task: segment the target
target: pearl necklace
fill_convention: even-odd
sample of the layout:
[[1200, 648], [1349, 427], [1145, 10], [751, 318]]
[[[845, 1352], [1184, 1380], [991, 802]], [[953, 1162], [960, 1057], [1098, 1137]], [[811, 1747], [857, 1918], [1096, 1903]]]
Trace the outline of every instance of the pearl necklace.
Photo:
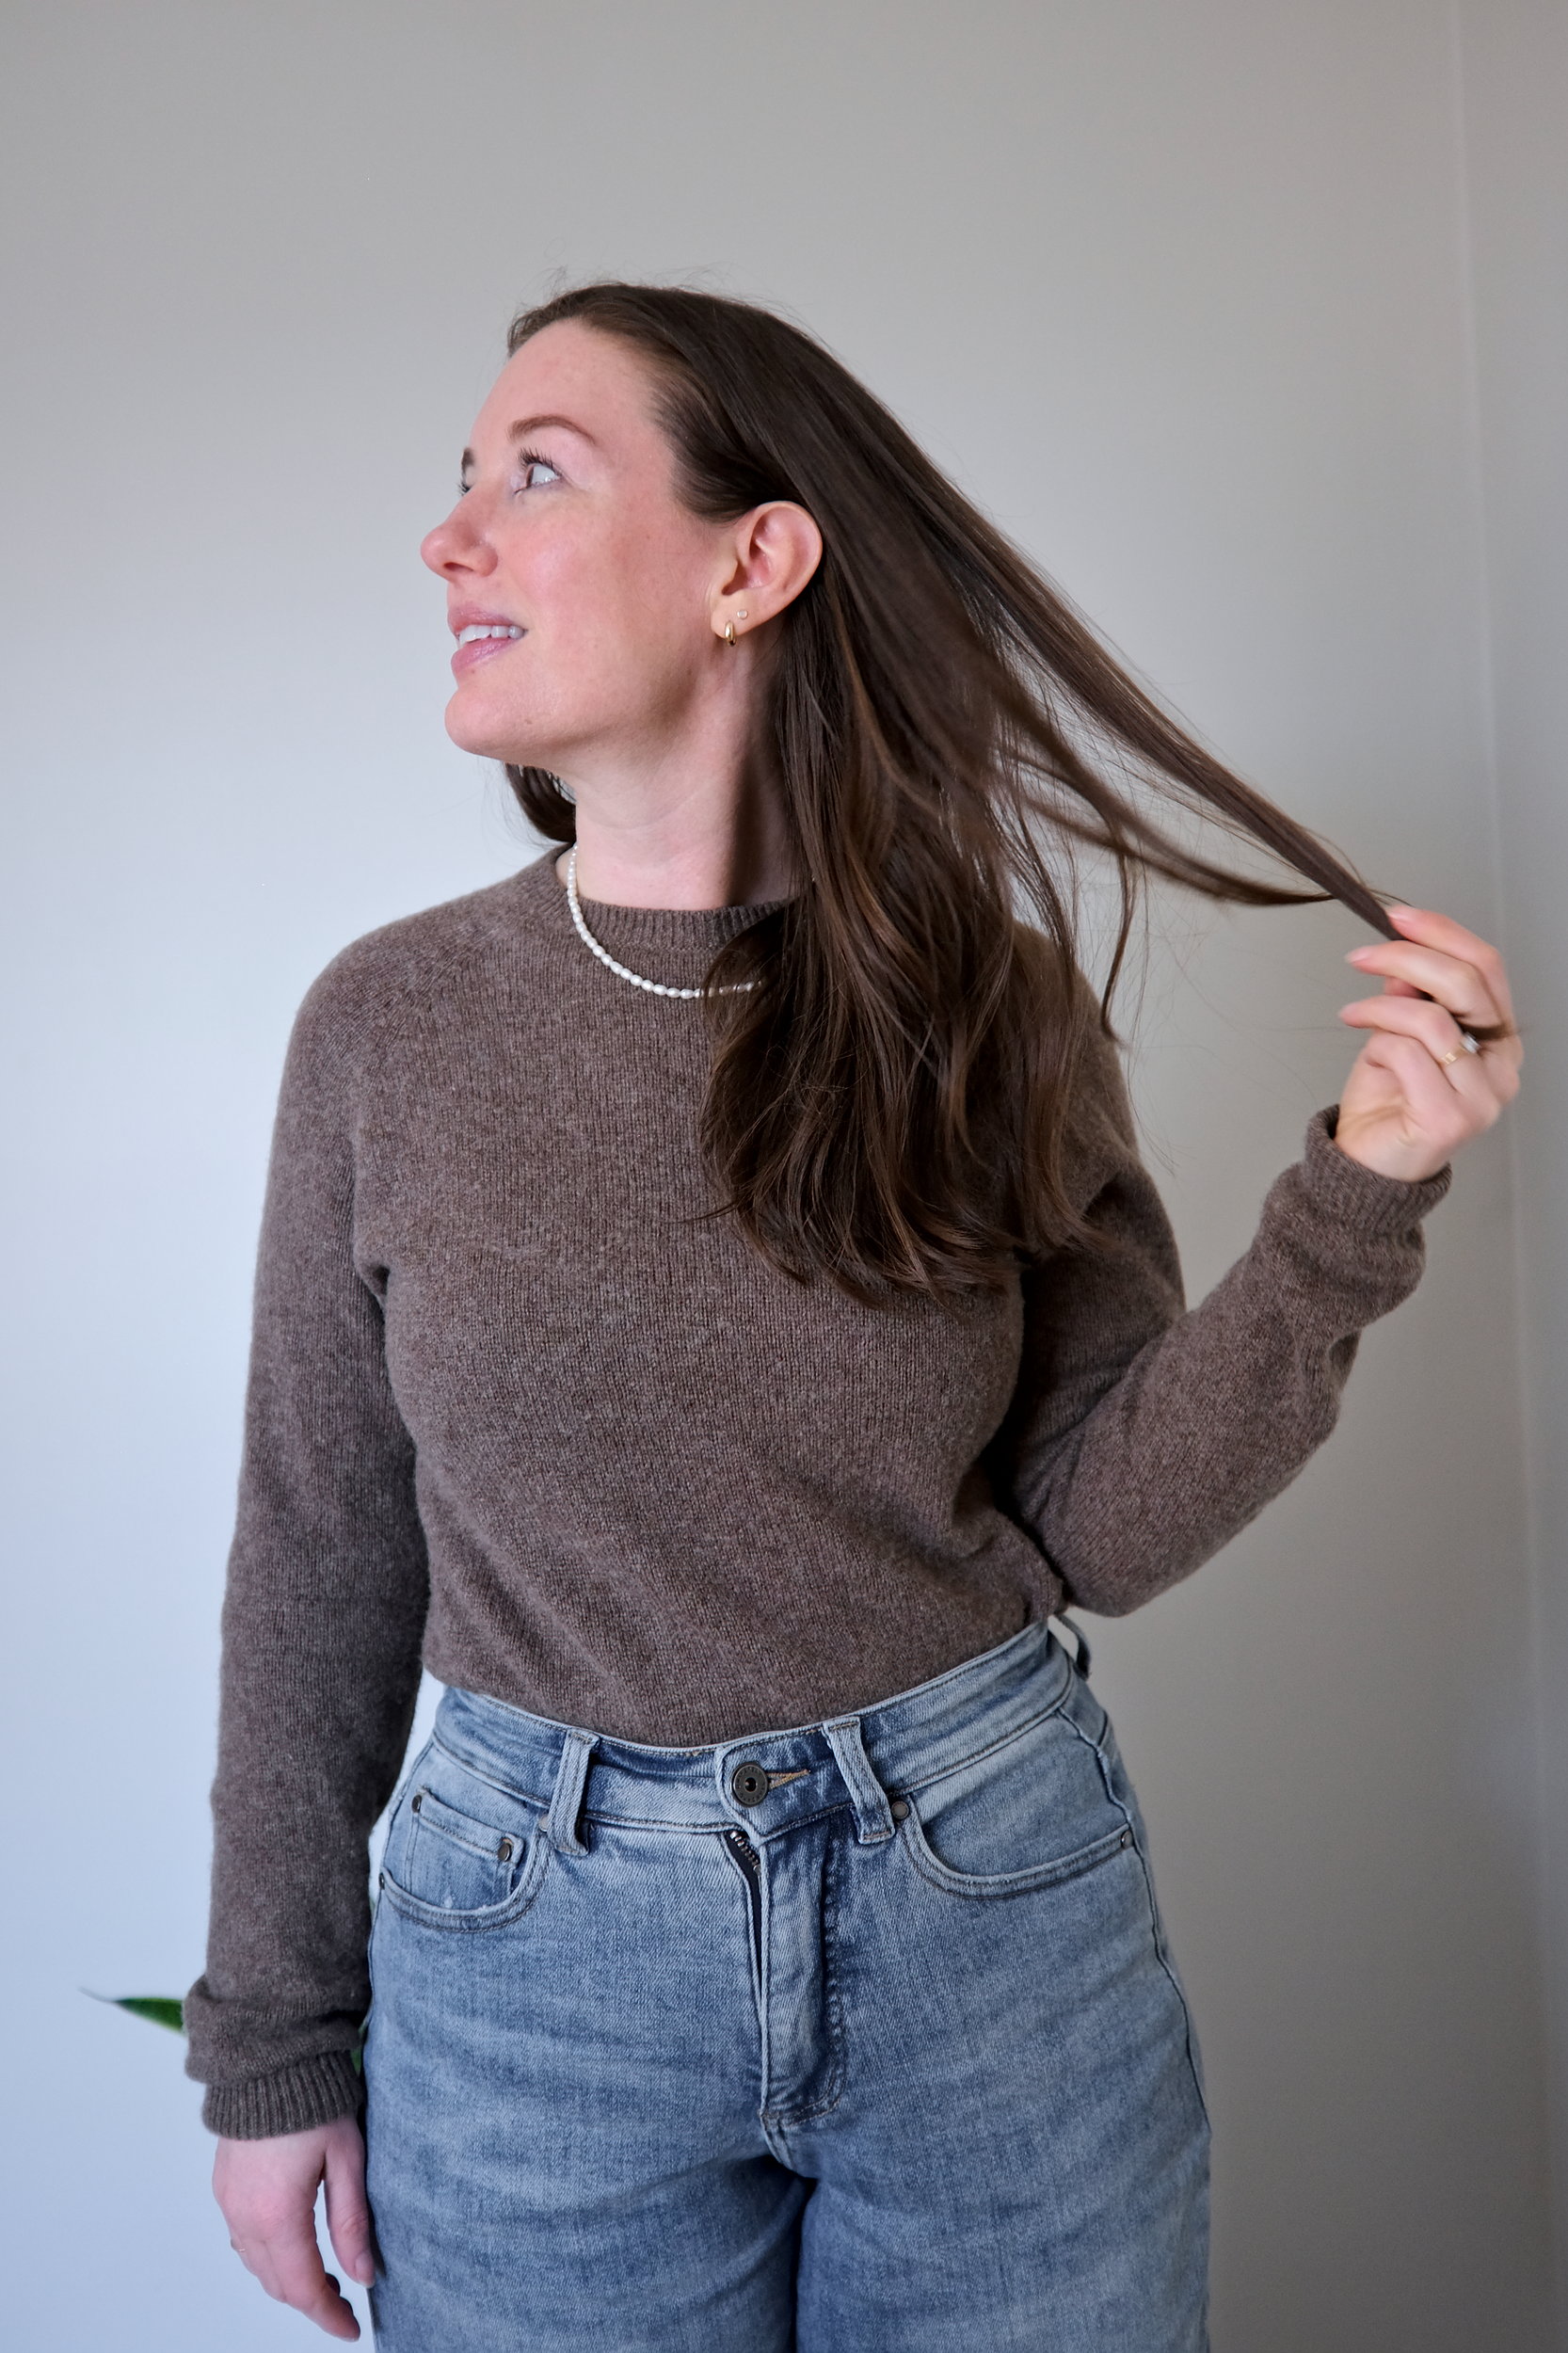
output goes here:
[[[647, 992], [667, 997], [693, 1000], [700, 998], [708, 992], [699, 987], [682, 987], [661, 984], [637, 974], [613, 958], [590, 931], [583, 915], [576, 884], [577, 845], [573, 843], [568, 856], [566, 871], [566, 886], [568, 906], [574, 926], [582, 940], [598, 959], [620, 979]], [[724, 985], [719, 993], [741, 993], [758, 986], [756, 980]]]

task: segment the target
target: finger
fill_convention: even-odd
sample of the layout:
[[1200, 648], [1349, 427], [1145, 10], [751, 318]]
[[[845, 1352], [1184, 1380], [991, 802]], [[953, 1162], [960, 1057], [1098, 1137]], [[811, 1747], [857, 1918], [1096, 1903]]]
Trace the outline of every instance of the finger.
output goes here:
[[1421, 991], [1464, 1022], [1484, 1028], [1504, 1022], [1502, 1009], [1496, 1002], [1484, 973], [1475, 964], [1421, 944], [1390, 942], [1356, 949], [1348, 958], [1361, 972], [1382, 976]]
[[360, 2326], [336, 2280], [327, 2272], [315, 2241], [312, 2216], [303, 2225], [295, 2217], [269, 2235], [235, 2239], [236, 2250], [270, 2297], [302, 2313], [328, 2334], [350, 2341], [359, 2339]]
[[363, 2141], [358, 2132], [328, 2147], [325, 2181], [328, 2227], [333, 2249], [350, 2277], [364, 2285], [373, 2283], [376, 2272], [372, 2222], [365, 2188]]
[[1516, 1019], [1505, 963], [1497, 948], [1451, 918], [1435, 911], [1400, 905], [1389, 908], [1389, 915], [1403, 936], [1468, 962], [1481, 973], [1502, 1017], [1512, 1026]]
[[1464, 1032], [1453, 1017], [1440, 1005], [1426, 999], [1379, 997], [1361, 1000], [1340, 1008], [1340, 1018], [1352, 1027], [1406, 1036], [1422, 1044], [1448, 1084], [1464, 1095], [1496, 1099], [1491, 1056], [1467, 1051], [1464, 1045]]
[[[1515, 1030], [1505, 1038], [1487, 1040], [1474, 1055], [1464, 1046], [1464, 1032], [1458, 1018], [1430, 998], [1393, 996], [1394, 983], [1383, 998], [1360, 998], [1352, 1005], [1339, 1006], [1339, 1017], [1353, 1029], [1390, 1029], [1422, 1040], [1452, 1085], [1464, 1092], [1480, 1080], [1497, 1104], [1512, 1104], [1518, 1092], [1518, 1073], [1523, 1065], [1523, 1042]], [[1447, 1062], [1455, 1049], [1460, 1049], [1461, 1062]]]
[[1496, 1115], [1495, 1104], [1486, 1115], [1473, 1111], [1445, 1080], [1445, 1077], [1420, 1042], [1391, 1032], [1377, 1032], [1368, 1040], [1358, 1059], [1393, 1082], [1403, 1099], [1402, 1120], [1408, 1131], [1420, 1137], [1447, 1156]]

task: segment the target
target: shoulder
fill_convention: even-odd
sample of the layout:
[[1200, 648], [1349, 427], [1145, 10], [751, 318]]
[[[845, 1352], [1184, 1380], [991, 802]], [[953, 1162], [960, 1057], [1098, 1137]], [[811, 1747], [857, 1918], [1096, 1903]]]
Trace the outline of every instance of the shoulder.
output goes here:
[[347, 1077], [366, 1067], [420, 1013], [508, 948], [515, 951], [539, 930], [539, 900], [544, 889], [559, 889], [546, 856], [505, 880], [384, 924], [347, 943], [306, 989], [290, 1035], [290, 1069]]
[[308, 988], [295, 1023], [295, 1047], [328, 1048], [355, 1061], [397, 1032], [407, 1019], [464, 974], [484, 967], [499, 952], [523, 944], [537, 928], [541, 892], [557, 888], [546, 856], [501, 882], [384, 924], [352, 941], [337, 953]]

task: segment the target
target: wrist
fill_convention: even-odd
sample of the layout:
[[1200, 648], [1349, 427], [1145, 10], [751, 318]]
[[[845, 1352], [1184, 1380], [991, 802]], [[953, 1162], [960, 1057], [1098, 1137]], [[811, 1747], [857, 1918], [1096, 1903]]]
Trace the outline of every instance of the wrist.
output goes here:
[[1448, 1164], [1447, 1156], [1428, 1143], [1406, 1142], [1383, 1132], [1368, 1134], [1352, 1126], [1347, 1133], [1341, 1121], [1331, 1127], [1330, 1139], [1336, 1152], [1374, 1175], [1398, 1183], [1421, 1184], [1442, 1174]]
[[1340, 1144], [1336, 1105], [1319, 1112], [1308, 1125], [1300, 1178], [1318, 1213], [1328, 1220], [1339, 1233], [1368, 1240], [1409, 1232], [1443, 1199], [1451, 1183], [1451, 1169], [1446, 1166], [1420, 1178], [1404, 1178], [1368, 1164]]
[[209, 2131], [223, 2140], [257, 2140], [280, 2138], [312, 2130], [358, 2113], [362, 2102], [362, 2083], [352, 2053], [344, 2051], [312, 2056], [266, 2074], [231, 2084], [207, 2086], [201, 2117]]

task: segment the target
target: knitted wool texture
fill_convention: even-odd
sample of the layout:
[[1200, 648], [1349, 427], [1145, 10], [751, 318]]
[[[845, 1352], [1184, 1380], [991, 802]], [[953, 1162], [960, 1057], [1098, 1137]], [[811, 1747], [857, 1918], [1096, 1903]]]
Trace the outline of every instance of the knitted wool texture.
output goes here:
[[[841, 1715], [937, 1675], [1064, 1604], [1122, 1614], [1193, 1570], [1282, 1489], [1332, 1428], [1360, 1329], [1407, 1296], [1422, 1269], [1421, 1220], [1448, 1185], [1387, 1180], [1339, 1153], [1326, 1112], [1269, 1194], [1253, 1245], [1199, 1307], [1185, 1314], [1173, 1234], [1139, 1155], [1114, 1049], [1099, 1043], [1074, 1115], [1074, 1193], [1120, 1247], [1107, 1257], [1064, 1254], [953, 1312], [913, 1300], [876, 1309], [775, 1272], [712, 1205], [696, 1137], [709, 1054], [701, 1005], [648, 996], [607, 972], [576, 937], [551, 857], [501, 885], [380, 930], [341, 954], [307, 996], [289, 1048], [264, 1217], [242, 1477], [226, 1607], [209, 1965], [187, 2001], [191, 2071], [208, 2084], [208, 2124], [236, 2137], [303, 2130], [357, 2105], [353, 2053], [368, 1998], [366, 1839], [398, 1776], [420, 1672], [600, 1734], [683, 1748]], [[716, 947], [760, 912], [634, 910], [584, 902], [591, 928], [622, 964], [677, 985], [698, 983]]]

